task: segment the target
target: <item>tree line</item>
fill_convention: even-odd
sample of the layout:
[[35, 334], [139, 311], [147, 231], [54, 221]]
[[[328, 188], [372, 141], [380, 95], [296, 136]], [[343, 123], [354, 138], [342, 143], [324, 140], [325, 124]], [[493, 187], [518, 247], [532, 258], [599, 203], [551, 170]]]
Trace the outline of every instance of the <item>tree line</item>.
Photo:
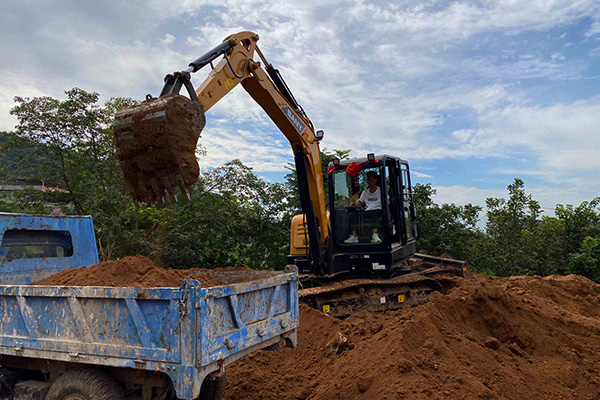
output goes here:
[[[191, 191], [191, 202], [158, 207], [151, 205], [135, 206], [127, 192], [112, 142], [111, 126], [115, 112], [134, 103], [132, 99], [112, 98], [103, 104], [99, 104], [99, 95], [75, 88], [65, 92], [66, 98], [62, 100], [50, 97], [16, 98], [12, 113], [19, 121], [14, 131], [0, 133], [0, 178], [32, 178], [43, 181], [45, 186], [63, 189], [51, 191], [20, 190], [7, 197], [0, 197], [0, 211], [10, 212], [93, 215], [101, 259], [110, 259], [135, 254], [148, 255], [159, 264], [175, 268], [238, 266], [254, 268], [282, 268], [289, 250], [289, 229], [292, 216], [300, 212], [296, 177], [292, 165], [284, 182], [266, 182], [237, 159], [205, 172]], [[524, 181], [517, 178], [509, 184], [505, 198], [487, 198], [485, 210], [485, 227], [480, 227], [483, 208], [475, 205], [438, 204], [434, 201], [435, 189], [429, 184], [416, 184], [413, 189], [417, 213], [418, 251], [434, 255], [447, 255], [468, 261], [474, 270], [494, 275], [536, 274], [540, 275], [578, 273], [600, 283], [600, 197], [577, 205], [557, 205], [553, 216], [543, 215], [539, 203], [526, 193]], [[324, 169], [333, 157], [347, 158], [351, 150], [335, 150], [322, 152]]]

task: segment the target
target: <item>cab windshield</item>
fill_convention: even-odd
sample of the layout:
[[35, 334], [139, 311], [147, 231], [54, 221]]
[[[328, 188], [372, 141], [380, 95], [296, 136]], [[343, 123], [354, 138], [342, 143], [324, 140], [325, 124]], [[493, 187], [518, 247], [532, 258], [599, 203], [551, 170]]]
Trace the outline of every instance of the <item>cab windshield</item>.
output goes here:
[[374, 244], [381, 243], [384, 239], [383, 212], [382, 208], [383, 194], [381, 188], [381, 178], [382, 168], [366, 166], [357, 172], [339, 169], [332, 173], [333, 185], [333, 210], [335, 222], [335, 240], [342, 245], [362, 244]]

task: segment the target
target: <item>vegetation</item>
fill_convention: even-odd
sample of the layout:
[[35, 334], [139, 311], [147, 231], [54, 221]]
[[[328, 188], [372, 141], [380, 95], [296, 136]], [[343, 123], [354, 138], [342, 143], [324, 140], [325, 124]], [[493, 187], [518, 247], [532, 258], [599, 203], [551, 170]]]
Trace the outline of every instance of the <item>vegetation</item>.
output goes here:
[[[240, 265], [256, 268], [283, 267], [288, 250], [290, 218], [300, 210], [296, 176], [292, 165], [284, 183], [268, 183], [257, 176], [250, 168], [235, 160], [201, 175], [197, 186], [192, 190], [192, 202], [158, 208], [147, 205], [135, 207], [127, 193], [121, 171], [112, 146], [111, 119], [116, 111], [133, 103], [130, 99], [113, 98], [101, 106], [98, 95], [75, 88], [66, 92], [66, 101], [48, 97], [18, 98], [12, 112], [19, 120], [15, 132], [0, 132], [0, 179], [32, 178], [58, 190], [43, 192], [31, 189], [16, 191], [11, 197], [0, 197], [0, 211], [39, 213], [57, 212], [93, 215], [101, 258], [110, 259], [130, 254], [149, 254], [157, 263], [177, 268]], [[544, 216], [539, 205], [526, 191], [523, 180], [515, 179], [507, 188], [507, 198], [487, 198], [485, 228], [480, 228], [482, 207], [472, 205], [436, 204], [433, 198], [436, 190], [429, 184], [417, 184], [414, 189], [417, 218], [419, 251], [436, 255], [446, 254], [469, 262], [474, 270], [496, 275], [577, 273], [600, 282], [600, 197], [576, 206], [557, 205], [553, 216]], [[324, 171], [333, 157], [348, 158], [349, 149], [322, 153]]]
[[508, 198], [488, 198], [486, 202], [486, 229], [477, 229], [480, 208], [469, 204], [464, 206], [434, 204], [431, 198], [435, 191], [428, 185], [417, 185], [415, 189], [418, 227], [420, 234], [418, 245], [421, 251], [431, 254], [447, 254], [469, 261], [471, 267], [477, 271], [500, 276], [527, 274], [543, 275], [576, 273], [600, 282], [600, 197], [584, 203], [577, 207], [557, 205], [554, 216], [543, 216], [539, 204], [525, 190], [523, 181], [517, 177], [507, 188]]

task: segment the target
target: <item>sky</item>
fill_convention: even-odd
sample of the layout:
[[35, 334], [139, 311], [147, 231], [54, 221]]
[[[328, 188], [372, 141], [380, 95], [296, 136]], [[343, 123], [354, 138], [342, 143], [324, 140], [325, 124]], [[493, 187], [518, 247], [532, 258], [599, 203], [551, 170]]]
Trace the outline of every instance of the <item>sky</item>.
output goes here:
[[[436, 202], [485, 205], [485, 198], [506, 196], [506, 186], [519, 176], [549, 215], [556, 204], [577, 204], [600, 195], [600, 0], [409, 1], [368, 1], [358, 0], [290, 1], [238, 0], [102, 1], [4, 1], [0, 20], [0, 130], [12, 130], [16, 121], [9, 113], [14, 97], [50, 96], [64, 98], [64, 91], [73, 87], [100, 93], [103, 102], [114, 96], [143, 99], [146, 93], [159, 94], [165, 73], [186, 68], [189, 63], [233, 33], [247, 29], [260, 34], [259, 46], [267, 58], [280, 72], [316, 127], [325, 131], [322, 149], [353, 149], [352, 156], [388, 153], [409, 160], [414, 182], [431, 183], [437, 190]], [[282, 180], [293, 157], [288, 143], [267, 116], [240, 86], [209, 111], [201, 142], [208, 152], [200, 167], [209, 169], [237, 157], [270, 182]], [[193, 76], [194, 85], [200, 85], [208, 72], [203, 70]]]

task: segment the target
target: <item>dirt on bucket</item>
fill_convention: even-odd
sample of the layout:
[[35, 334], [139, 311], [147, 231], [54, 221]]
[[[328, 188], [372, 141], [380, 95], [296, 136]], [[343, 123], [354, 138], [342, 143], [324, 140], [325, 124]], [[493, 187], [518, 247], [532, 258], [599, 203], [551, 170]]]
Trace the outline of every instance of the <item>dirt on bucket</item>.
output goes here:
[[162, 202], [168, 197], [174, 201], [178, 188], [182, 190], [196, 183], [199, 175], [199, 168], [195, 154], [198, 140], [206, 122], [203, 107], [199, 102], [192, 101], [181, 95], [171, 95], [156, 99], [152, 99], [121, 111], [115, 116], [114, 131], [114, 141], [127, 184], [135, 200], [149, 203]]

